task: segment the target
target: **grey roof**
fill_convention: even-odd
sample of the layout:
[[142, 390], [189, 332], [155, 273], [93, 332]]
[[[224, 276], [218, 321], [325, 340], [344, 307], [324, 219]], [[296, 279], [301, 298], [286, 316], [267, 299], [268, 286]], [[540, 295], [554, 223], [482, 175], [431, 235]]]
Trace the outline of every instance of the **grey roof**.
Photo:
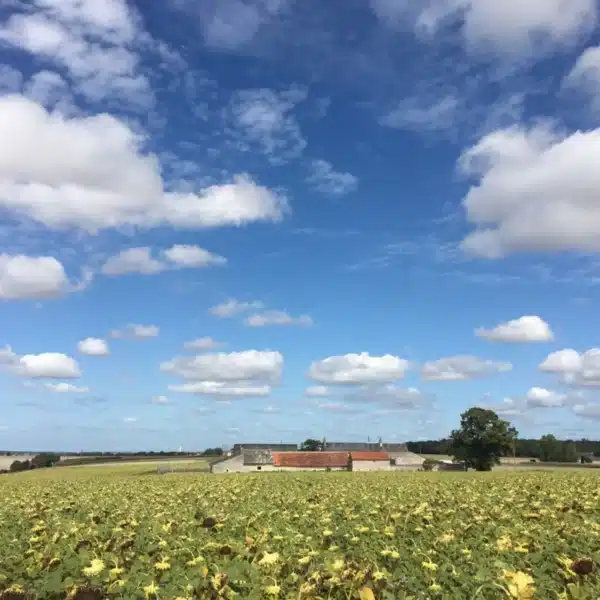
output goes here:
[[332, 451], [376, 451], [399, 452], [407, 452], [407, 447], [405, 443], [368, 442], [330, 442], [326, 441], [324, 449]]
[[270, 451], [262, 449], [258, 449], [256, 450], [244, 450], [242, 454], [243, 456], [243, 465], [268, 465], [273, 464], [273, 457]]
[[232, 450], [234, 454], [240, 453], [244, 450], [256, 450], [267, 449], [275, 451], [297, 451], [298, 447], [297, 444], [264, 443], [238, 443], [234, 445]]
[[328, 451], [379, 451], [380, 448], [380, 444], [376, 442], [371, 443], [359, 442], [326, 442], [324, 449]]

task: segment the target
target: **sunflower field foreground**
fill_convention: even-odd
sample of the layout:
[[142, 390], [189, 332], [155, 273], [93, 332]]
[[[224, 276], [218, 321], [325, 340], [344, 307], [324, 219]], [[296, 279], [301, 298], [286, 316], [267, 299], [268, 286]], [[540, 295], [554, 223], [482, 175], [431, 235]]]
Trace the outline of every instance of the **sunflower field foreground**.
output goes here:
[[76, 478], [63, 472], [50, 476], [5, 476], [0, 483], [0, 599], [10, 600], [22, 598], [92, 600], [103, 598], [178, 599], [358, 599], [363, 600], [454, 599], [599, 599], [600, 593], [596, 564], [600, 557], [600, 477], [591, 472], [405, 473], [284, 473], [216, 476], [192, 474], [152, 475], [100, 475], [83, 470]]

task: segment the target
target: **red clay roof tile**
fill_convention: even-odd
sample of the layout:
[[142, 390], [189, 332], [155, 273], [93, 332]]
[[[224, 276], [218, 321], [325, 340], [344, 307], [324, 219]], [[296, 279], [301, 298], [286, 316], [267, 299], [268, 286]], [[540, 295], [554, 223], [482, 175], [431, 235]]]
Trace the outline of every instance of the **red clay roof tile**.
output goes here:
[[293, 452], [273, 453], [274, 462], [274, 466], [286, 467], [309, 468], [339, 468], [348, 466], [348, 453], [344, 452], [320, 452]]
[[357, 452], [351, 452], [350, 454], [353, 461], [389, 461], [389, 457], [388, 453], [384, 452], [368, 451], [359, 451]]

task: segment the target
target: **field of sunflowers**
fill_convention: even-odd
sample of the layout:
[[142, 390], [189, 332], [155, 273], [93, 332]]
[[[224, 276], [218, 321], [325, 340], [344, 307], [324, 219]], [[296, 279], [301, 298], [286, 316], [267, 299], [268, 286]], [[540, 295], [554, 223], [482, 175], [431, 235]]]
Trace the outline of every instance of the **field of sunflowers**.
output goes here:
[[101, 473], [102, 469], [69, 469], [5, 476], [0, 480], [0, 600], [31, 598], [89, 600], [104, 598], [147, 599], [353, 599], [368, 600], [449, 599], [599, 599], [600, 585], [596, 564], [600, 557], [600, 476], [588, 471], [465, 473], [281, 473], [237, 475]]

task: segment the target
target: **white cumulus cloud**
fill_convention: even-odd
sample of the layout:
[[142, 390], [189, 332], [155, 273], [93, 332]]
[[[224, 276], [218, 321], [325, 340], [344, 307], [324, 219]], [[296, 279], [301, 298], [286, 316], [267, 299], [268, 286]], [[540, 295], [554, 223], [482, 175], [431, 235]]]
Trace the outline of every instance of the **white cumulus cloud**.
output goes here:
[[421, 377], [426, 380], [451, 381], [461, 381], [482, 378], [498, 373], [510, 371], [513, 366], [509, 363], [482, 359], [478, 357], [469, 355], [458, 355], [427, 362], [422, 366], [421, 373]]
[[163, 252], [164, 257], [175, 266], [181, 268], [196, 268], [212, 266], [219, 266], [224, 265], [228, 262], [224, 257], [214, 254], [196, 245], [187, 245], [179, 244], [171, 247]]
[[564, 382], [573, 385], [583, 387], [600, 387], [600, 348], [593, 348], [581, 353], [571, 349], [566, 349], [552, 353], [538, 366], [538, 369], [543, 372], [559, 374]]
[[532, 315], [522, 317], [502, 323], [491, 329], [479, 328], [475, 331], [476, 335], [491, 341], [513, 343], [544, 342], [553, 340], [554, 335], [549, 325], [542, 319], [538, 316]]
[[563, 374], [576, 372], [580, 370], [582, 362], [580, 354], [575, 349], [565, 349], [548, 354], [548, 357], [537, 367], [541, 371]]
[[578, 417], [594, 420], [600, 420], [600, 404], [578, 404], [573, 407], [574, 412]]
[[374, 12], [386, 24], [396, 28], [410, 22], [421, 35], [430, 35], [450, 24], [459, 23], [467, 48], [472, 51], [491, 51], [504, 56], [513, 57], [526, 56], [569, 45], [588, 34], [597, 22], [598, 10], [594, 0], [531, 0], [525, 3], [514, 0], [499, 1], [487, 0], [369, 0]]
[[359, 354], [348, 354], [340, 356], [332, 356], [312, 363], [308, 372], [308, 376], [315, 381], [326, 384], [362, 384], [380, 382], [387, 382], [402, 379], [410, 365], [408, 361], [392, 355], [373, 356], [364, 352]]
[[283, 367], [283, 357], [279, 352], [271, 351], [246, 350], [238, 352], [201, 354], [189, 357], [178, 357], [160, 364], [160, 370], [183, 379], [183, 383], [169, 385], [169, 391], [202, 395], [240, 397], [260, 397], [269, 395], [272, 390], [272, 384], [280, 380]]
[[280, 378], [283, 366], [283, 357], [279, 352], [271, 351], [246, 350], [241, 352], [203, 354], [190, 357], [180, 357], [161, 363], [160, 367], [161, 371], [188, 379], [200, 381], [245, 381], [253, 379], [258, 379], [272, 381]]
[[196, 245], [175, 245], [160, 252], [160, 258], [152, 257], [152, 249], [148, 247], [139, 247], [127, 249], [108, 259], [102, 267], [103, 274], [112, 276], [131, 274], [153, 275], [170, 269], [195, 268], [226, 265], [227, 261], [224, 257], [214, 254]]
[[463, 240], [462, 245], [466, 251], [477, 256], [496, 258], [515, 252], [547, 252], [570, 251], [596, 252], [600, 250], [600, 206], [596, 200], [600, 191], [600, 173], [594, 158], [600, 151], [600, 129], [576, 132], [568, 135], [558, 131], [546, 123], [527, 128], [518, 126], [490, 133], [463, 154], [459, 162], [463, 172], [478, 178], [478, 184], [472, 187], [462, 202], [469, 220], [476, 228]]
[[134, 273], [147, 275], [159, 273], [165, 270], [165, 264], [157, 259], [153, 258], [149, 247], [139, 247], [125, 250], [116, 255], [109, 258], [104, 264], [101, 271], [106, 275], [113, 276], [130, 274]]
[[16, 255], [0, 254], [0, 300], [24, 300], [57, 298], [70, 291], [75, 291], [78, 286], [70, 282], [61, 262], [53, 257], [47, 256], [34, 257], [23, 255]]
[[15, 372], [21, 376], [35, 378], [72, 379], [81, 377], [81, 371], [76, 360], [62, 353], [47, 352], [39, 354], [30, 354], [21, 356], [15, 366]]
[[537, 387], [532, 387], [527, 394], [526, 399], [528, 406], [533, 407], [548, 408], [563, 407], [568, 396], [543, 388]]
[[90, 356], [108, 356], [110, 352], [107, 342], [104, 339], [88, 337], [78, 343], [77, 346], [78, 351], [82, 354]]
[[284, 197], [256, 184], [246, 175], [236, 176], [231, 182], [211, 185], [195, 193], [166, 191], [157, 157], [141, 151], [146, 139], [123, 122], [108, 114], [68, 117], [50, 113], [42, 106], [21, 95], [0, 96], [0, 139], [14, 140], [9, 146], [0, 148], [0, 207], [18, 216], [24, 216], [55, 229], [75, 228], [92, 233], [109, 228], [120, 228], [125, 226], [154, 227], [165, 225], [186, 229], [194, 229], [224, 226], [240, 226], [256, 221], [280, 221], [287, 209], [287, 202]]
[[142, 34], [138, 26], [139, 20], [125, 0], [115, 0], [100, 2], [96, 0], [30, 0], [29, 10], [12, 14], [0, 28], [0, 39], [4, 42], [29, 53], [39, 60], [48, 61], [67, 72], [77, 91], [93, 102], [108, 99], [143, 107], [152, 106], [153, 96], [148, 79], [141, 73], [139, 56], [135, 47], [141, 42]]

